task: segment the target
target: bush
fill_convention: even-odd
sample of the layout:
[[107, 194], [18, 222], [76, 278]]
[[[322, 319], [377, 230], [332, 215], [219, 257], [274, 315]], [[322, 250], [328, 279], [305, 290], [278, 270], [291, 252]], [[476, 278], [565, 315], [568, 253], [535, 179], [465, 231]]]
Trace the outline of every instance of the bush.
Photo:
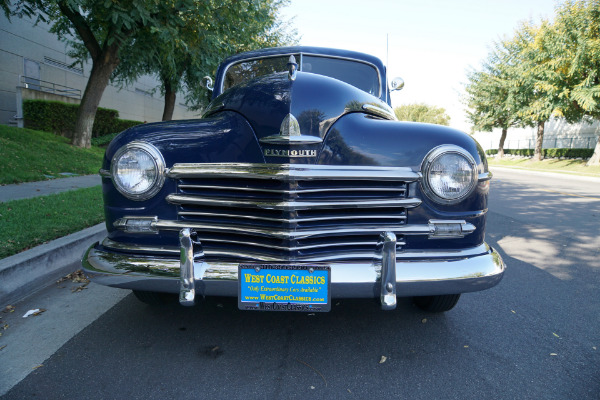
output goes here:
[[[96, 114], [92, 131], [92, 137], [97, 137], [104, 136], [111, 133], [115, 133], [116, 121], [119, 115], [117, 110], [110, 109], [98, 108]], [[73, 125], [76, 123], [73, 121]]]
[[118, 132], [110, 134], [94, 138], [91, 139], [91, 142], [92, 146], [105, 147], [120, 133]]
[[[543, 157], [550, 158], [557, 158], [561, 157], [572, 158], [590, 158], [595, 150], [593, 149], [585, 149], [577, 148], [573, 149], [569, 148], [551, 148], [549, 149], [542, 149], [542, 153]], [[530, 157], [534, 155], [534, 149], [504, 149], [504, 155], [516, 155], [521, 156]], [[490, 149], [486, 151], [486, 155], [494, 155], [498, 153], [498, 149]]]
[[119, 133], [131, 127], [141, 124], [142, 122], [134, 120], [128, 120], [116, 119], [115, 125], [115, 129], [112, 131], [115, 133]]
[[[23, 111], [25, 127], [31, 129], [40, 130], [71, 138], [74, 131], [79, 105], [60, 102], [58, 101], [34, 100], [25, 100], [23, 103]], [[114, 133], [120, 132], [128, 128], [143, 123], [139, 121], [118, 119], [119, 111], [112, 109], [98, 108], [95, 118], [92, 133], [93, 138], [104, 136]]]

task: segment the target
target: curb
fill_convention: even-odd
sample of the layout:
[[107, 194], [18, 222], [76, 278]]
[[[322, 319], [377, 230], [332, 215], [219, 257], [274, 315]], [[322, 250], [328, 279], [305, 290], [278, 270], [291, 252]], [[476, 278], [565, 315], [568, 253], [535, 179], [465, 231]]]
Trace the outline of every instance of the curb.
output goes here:
[[102, 240], [106, 235], [105, 222], [38, 246], [34, 248], [0, 260], [0, 306], [13, 303], [22, 299], [50, 284], [63, 276], [80, 268], [81, 258], [84, 252], [93, 242]]

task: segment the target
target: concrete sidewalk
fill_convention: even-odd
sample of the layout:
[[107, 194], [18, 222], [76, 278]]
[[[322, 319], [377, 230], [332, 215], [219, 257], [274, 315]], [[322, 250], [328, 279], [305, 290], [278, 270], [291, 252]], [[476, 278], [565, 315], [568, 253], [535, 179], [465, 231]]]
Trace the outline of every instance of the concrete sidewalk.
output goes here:
[[[105, 223], [97, 225], [41, 245], [9, 257], [0, 260], [0, 307], [20, 300], [54, 282], [61, 277], [80, 268], [80, 261], [84, 252], [92, 243], [103, 239], [106, 235]], [[31, 198], [100, 185], [101, 181], [100, 175], [88, 175], [42, 181], [0, 186], [0, 202]]]
[[29, 182], [25, 183], [0, 186], [0, 203], [15, 200], [30, 198], [58, 193], [71, 190], [96, 186], [101, 184], [101, 177], [97, 174], [93, 175], [88, 175], [34, 182]]

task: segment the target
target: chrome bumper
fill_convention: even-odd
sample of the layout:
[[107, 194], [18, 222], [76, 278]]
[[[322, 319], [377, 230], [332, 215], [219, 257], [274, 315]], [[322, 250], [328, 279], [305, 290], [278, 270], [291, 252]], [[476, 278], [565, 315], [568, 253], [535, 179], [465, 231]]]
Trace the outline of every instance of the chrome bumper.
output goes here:
[[[380, 245], [380, 257], [372, 262], [341, 262], [321, 263], [331, 266], [331, 298], [380, 298], [383, 309], [393, 309], [396, 305], [396, 297], [441, 295], [479, 291], [495, 286], [502, 278], [505, 266], [499, 254], [485, 243], [475, 248], [453, 252], [396, 252], [395, 235], [390, 232], [382, 233]], [[94, 244], [85, 252], [82, 262], [84, 271], [93, 282], [109, 286], [137, 290], [179, 293], [181, 305], [193, 305], [196, 296], [238, 296], [238, 262], [206, 262], [201, 253], [194, 252], [194, 245], [188, 229], [183, 229], [180, 234], [181, 254], [180, 259], [155, 256], [139, 256], [105, 250]]]

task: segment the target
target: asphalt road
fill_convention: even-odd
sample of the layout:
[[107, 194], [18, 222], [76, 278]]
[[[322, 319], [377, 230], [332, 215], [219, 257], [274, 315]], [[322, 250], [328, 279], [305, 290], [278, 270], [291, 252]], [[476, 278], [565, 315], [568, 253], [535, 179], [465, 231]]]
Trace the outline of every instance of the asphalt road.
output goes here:
[[[372, 301], [336, 301], [330, 313], [311, 315], [300, 313], [260, 313], [239, 311], [234, 299], [213, 298], [194, 308], [172, 307], [150, 308], [124, 292], [92, 285], [79, 293], [54, 286], [18, 305], [18, 312], [0, 315], [11, 324], [0, 341], [0, 379], [0, 387], [8, 388], [29, 373], [1, 399], [110, 399], [133, 398], [156, 399], [310, 399], [314, 398], [499, 399], [600, 399], [600, 185], [598, 181], [497, 170], [493, 182], [488, 224], [488, 242], [499, 249], [508, 267], [504, 280], [492, 290], [464, 295], [455, 309], [442, 315], [425, 314], [401, 298], [397, 310], [385, 313]], [[27, 309], [36, 306], [48, 309], [40, 316], [17, 320]], [[24, 348], [25, 361], [16, 365], [14, 345]], [[64, 338], [56, 341], [54, 332], [60, 332]]]

